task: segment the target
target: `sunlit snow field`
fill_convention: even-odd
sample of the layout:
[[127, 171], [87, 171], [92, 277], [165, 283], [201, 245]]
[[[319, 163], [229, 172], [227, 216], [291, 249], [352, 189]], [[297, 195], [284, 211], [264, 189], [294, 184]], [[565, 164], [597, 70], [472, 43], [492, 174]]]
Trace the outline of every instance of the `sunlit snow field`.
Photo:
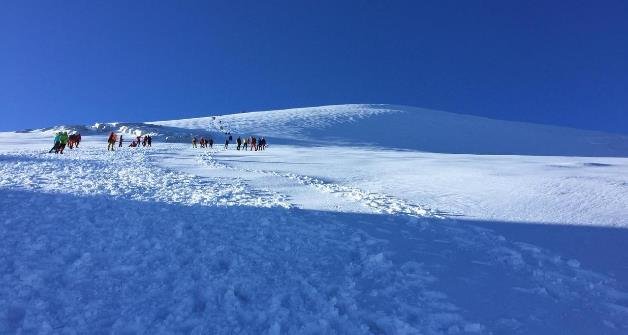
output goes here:
[[[628, 237], [628, 140], [623, 136], [462, 116], [454, 114], [382, 105], [343, 105], [138, 124], [121, 124], [66, 128], [87, 134], [79, 148], [61, 155], [49, 154], [53, 129], [0, 135], [0, 333], [213, 333], [292, 334], [296, 333], [433, 334], [480, 333], [507, 334], [625, 334], [628, 330], [628, 259], [625, 249]], [[268, 136], [270, 145], [266, 151], [223, 150], [224, 130], [237, 135]], [[105, 149], [109, 130], [125, 132], [126, 144], [112, 153]], [[129, 141], [137, 133], [155, 134], [153, 148], [128, 148]], [[214, 149], [191, 149], [190, 135], [215, 137]]]

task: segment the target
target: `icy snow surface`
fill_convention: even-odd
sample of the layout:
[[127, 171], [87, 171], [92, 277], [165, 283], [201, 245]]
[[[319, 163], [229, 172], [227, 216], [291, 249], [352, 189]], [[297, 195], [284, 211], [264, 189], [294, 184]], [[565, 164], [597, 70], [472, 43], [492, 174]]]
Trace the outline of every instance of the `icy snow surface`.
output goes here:
[[[625, 247], [628, 240], [628, 139], [623, 136], [571, 129], [500, 121], [406, 107], [382, 105], [344, 105], [227, 115], [195, 119], [146, 123], [107, 123], [0, 134], [0, 333], [46, 333], [339, 334], [620, 334], [628, 333], [628, 273]], [[225, 131], [238, 135], [267, 136], [271, 146], [262, 152], [223, 150]], [[87, 134], [79, 147], [62, 155], [48, 154], [53, 130], [64, 128]], [[106, 133], [112, 130], [125, 134], [127, 144], [113, 152], [106, 152]], [[155, 135], [152, 148], [128, 148], [131, 136], [148, 133]], [[214, 137], [214, 149], [191, 149], [189, 135]]]

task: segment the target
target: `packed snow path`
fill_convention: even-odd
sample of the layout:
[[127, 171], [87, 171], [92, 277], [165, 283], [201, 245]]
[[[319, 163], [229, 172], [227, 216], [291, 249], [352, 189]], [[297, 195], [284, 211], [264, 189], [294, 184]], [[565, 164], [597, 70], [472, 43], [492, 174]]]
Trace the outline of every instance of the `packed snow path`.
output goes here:
[[390, 195], [373, 193], [356, 188], [325, 181], [313, 177], [295, 174], [296, 173], [281, 173], [274, 171], [269, 171], [250, 169], [237, 169], [224, 164], [220, 164], [213, 159], [213, 154], [218, 151], [205, 151], [198, 155], [200, 162], [211, 167], [226, 169], [233, 169], [238, 173], [247, 176], [254, 174], [258, 174], [264, 176], [273, 176], [288, 179], [299, 184], [308, 186], [319, 192], [334, 194], [362, 204], [377, 213], [400, 214], [423, 216], [428, 215], [428, 210], [419, 205], [411, 204], [399, 199], [397, 199]]
[[[31, 150], [16, 150], [0, 154], [0, 237], [0, 333], [225, 333], [265, 333], [269, 334], [318, 333], [395, 334], [516, 333], [622, 334], [628, 331], [628, 297], [612, 278], [582, 268], [576, 259], [567, 259], [537, 246], [511, 241], [491, 231], [433, 216], [431, 211], [384, 194], [371, 192], [310, 177], [269, 170], [240, 170], [214, 161], [215, 153], [191, 152], [181, 145], [161, 144], [154, 148], [108, 152], [89, 143], [62, 156]], [[353, 202], [368, 209], [361, 212], [305, 210], [279, 187], [258, 187], [260, 178], [275, 178], [308, 188], [311, 197], [326, 197], [348, 207]], [[198, 168], [185, 171], [163, 158], [174, 154], [178, 162], [194, 161]]]

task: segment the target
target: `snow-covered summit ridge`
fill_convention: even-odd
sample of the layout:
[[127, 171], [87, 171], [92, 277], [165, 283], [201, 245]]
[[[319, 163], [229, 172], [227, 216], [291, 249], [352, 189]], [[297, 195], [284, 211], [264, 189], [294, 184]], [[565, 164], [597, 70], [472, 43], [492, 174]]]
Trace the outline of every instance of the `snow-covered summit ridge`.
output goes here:
[[220, 132], [230, 131], [235, 134], [268, 136], [272, 142], [307, 142], [319, 144], [363, 145], [434, 152], [488, 154], [555, 155], [576, 156], [628, 156], [628, 136], [553, 126], [499, 120], [406, 106], [379, 104], [349, 104], [242, 113], [181, 120], [150, 122], [150, 124], [188, 129], [209, 129]]
[[222, 142], [225, 133], [229, 132], [236, 136], [266, 136], [271, 144], [284, 143], [296, 144], [305, 143], [320, 145], [353, 145], [447, 153], [539, 155], [582, 156], [605, 156], [628, 157], [628, 136], [570, 128], [493, 119], [406, 106], [378, 104], [348, 104], [239, 113], [222, 115], [218, 114], [197, 118], [139, 123], [103, 123], [88, 127], [65, 127], [86, 132], [102, 132], [115, 131], [131, 135], [150, 134], [172, 142], [187, 142], [193, 136], [212, 136]]
[[365, 145], [389, 148], [451, 153], [545, 155], [586, 156], [628, 156], [628, 136], [561, 127], [492, 119], [413, 107], [392, 105], [338, 105], [244, 113], [201, 118], [171, 121], [150, 122], [157, 125], [189, 129], [211, 129], [215, 131], [230, 131], [236, 134], [264, 135], [276, 142], [307, 142], [325, 145]]

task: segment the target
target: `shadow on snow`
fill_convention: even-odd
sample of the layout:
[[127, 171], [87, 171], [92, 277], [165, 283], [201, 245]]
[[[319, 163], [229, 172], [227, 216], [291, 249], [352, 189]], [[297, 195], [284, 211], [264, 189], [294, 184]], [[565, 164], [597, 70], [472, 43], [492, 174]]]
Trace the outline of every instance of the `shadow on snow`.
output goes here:
[[[460, 221], [277, 208], [193, 206], [137, 201], [107, 196], [79, 196], [0, 189], [1, 242], [0, 253], [0, 330], [11, 332], [39, 328], [112, 331], [153, 330], [220, 332], [236, 329], [259, 333], [280, 325], [283, 332], [300, 332], [319, 329], [312, 325], [327, 319], [327, 328], [340, 332], [395, 333], [395, 318], [426, 332], [447, 332], [457, 328], [461, 319], [478, 322], [494, 333], [623, 333], [628, 327], [621, 310], [628, 302], [619, 292], [628, 277], [624, 247], [628, 237], [627, 229]], [[582, 268], [597, 270], [616, 279], [598, 275]]]

